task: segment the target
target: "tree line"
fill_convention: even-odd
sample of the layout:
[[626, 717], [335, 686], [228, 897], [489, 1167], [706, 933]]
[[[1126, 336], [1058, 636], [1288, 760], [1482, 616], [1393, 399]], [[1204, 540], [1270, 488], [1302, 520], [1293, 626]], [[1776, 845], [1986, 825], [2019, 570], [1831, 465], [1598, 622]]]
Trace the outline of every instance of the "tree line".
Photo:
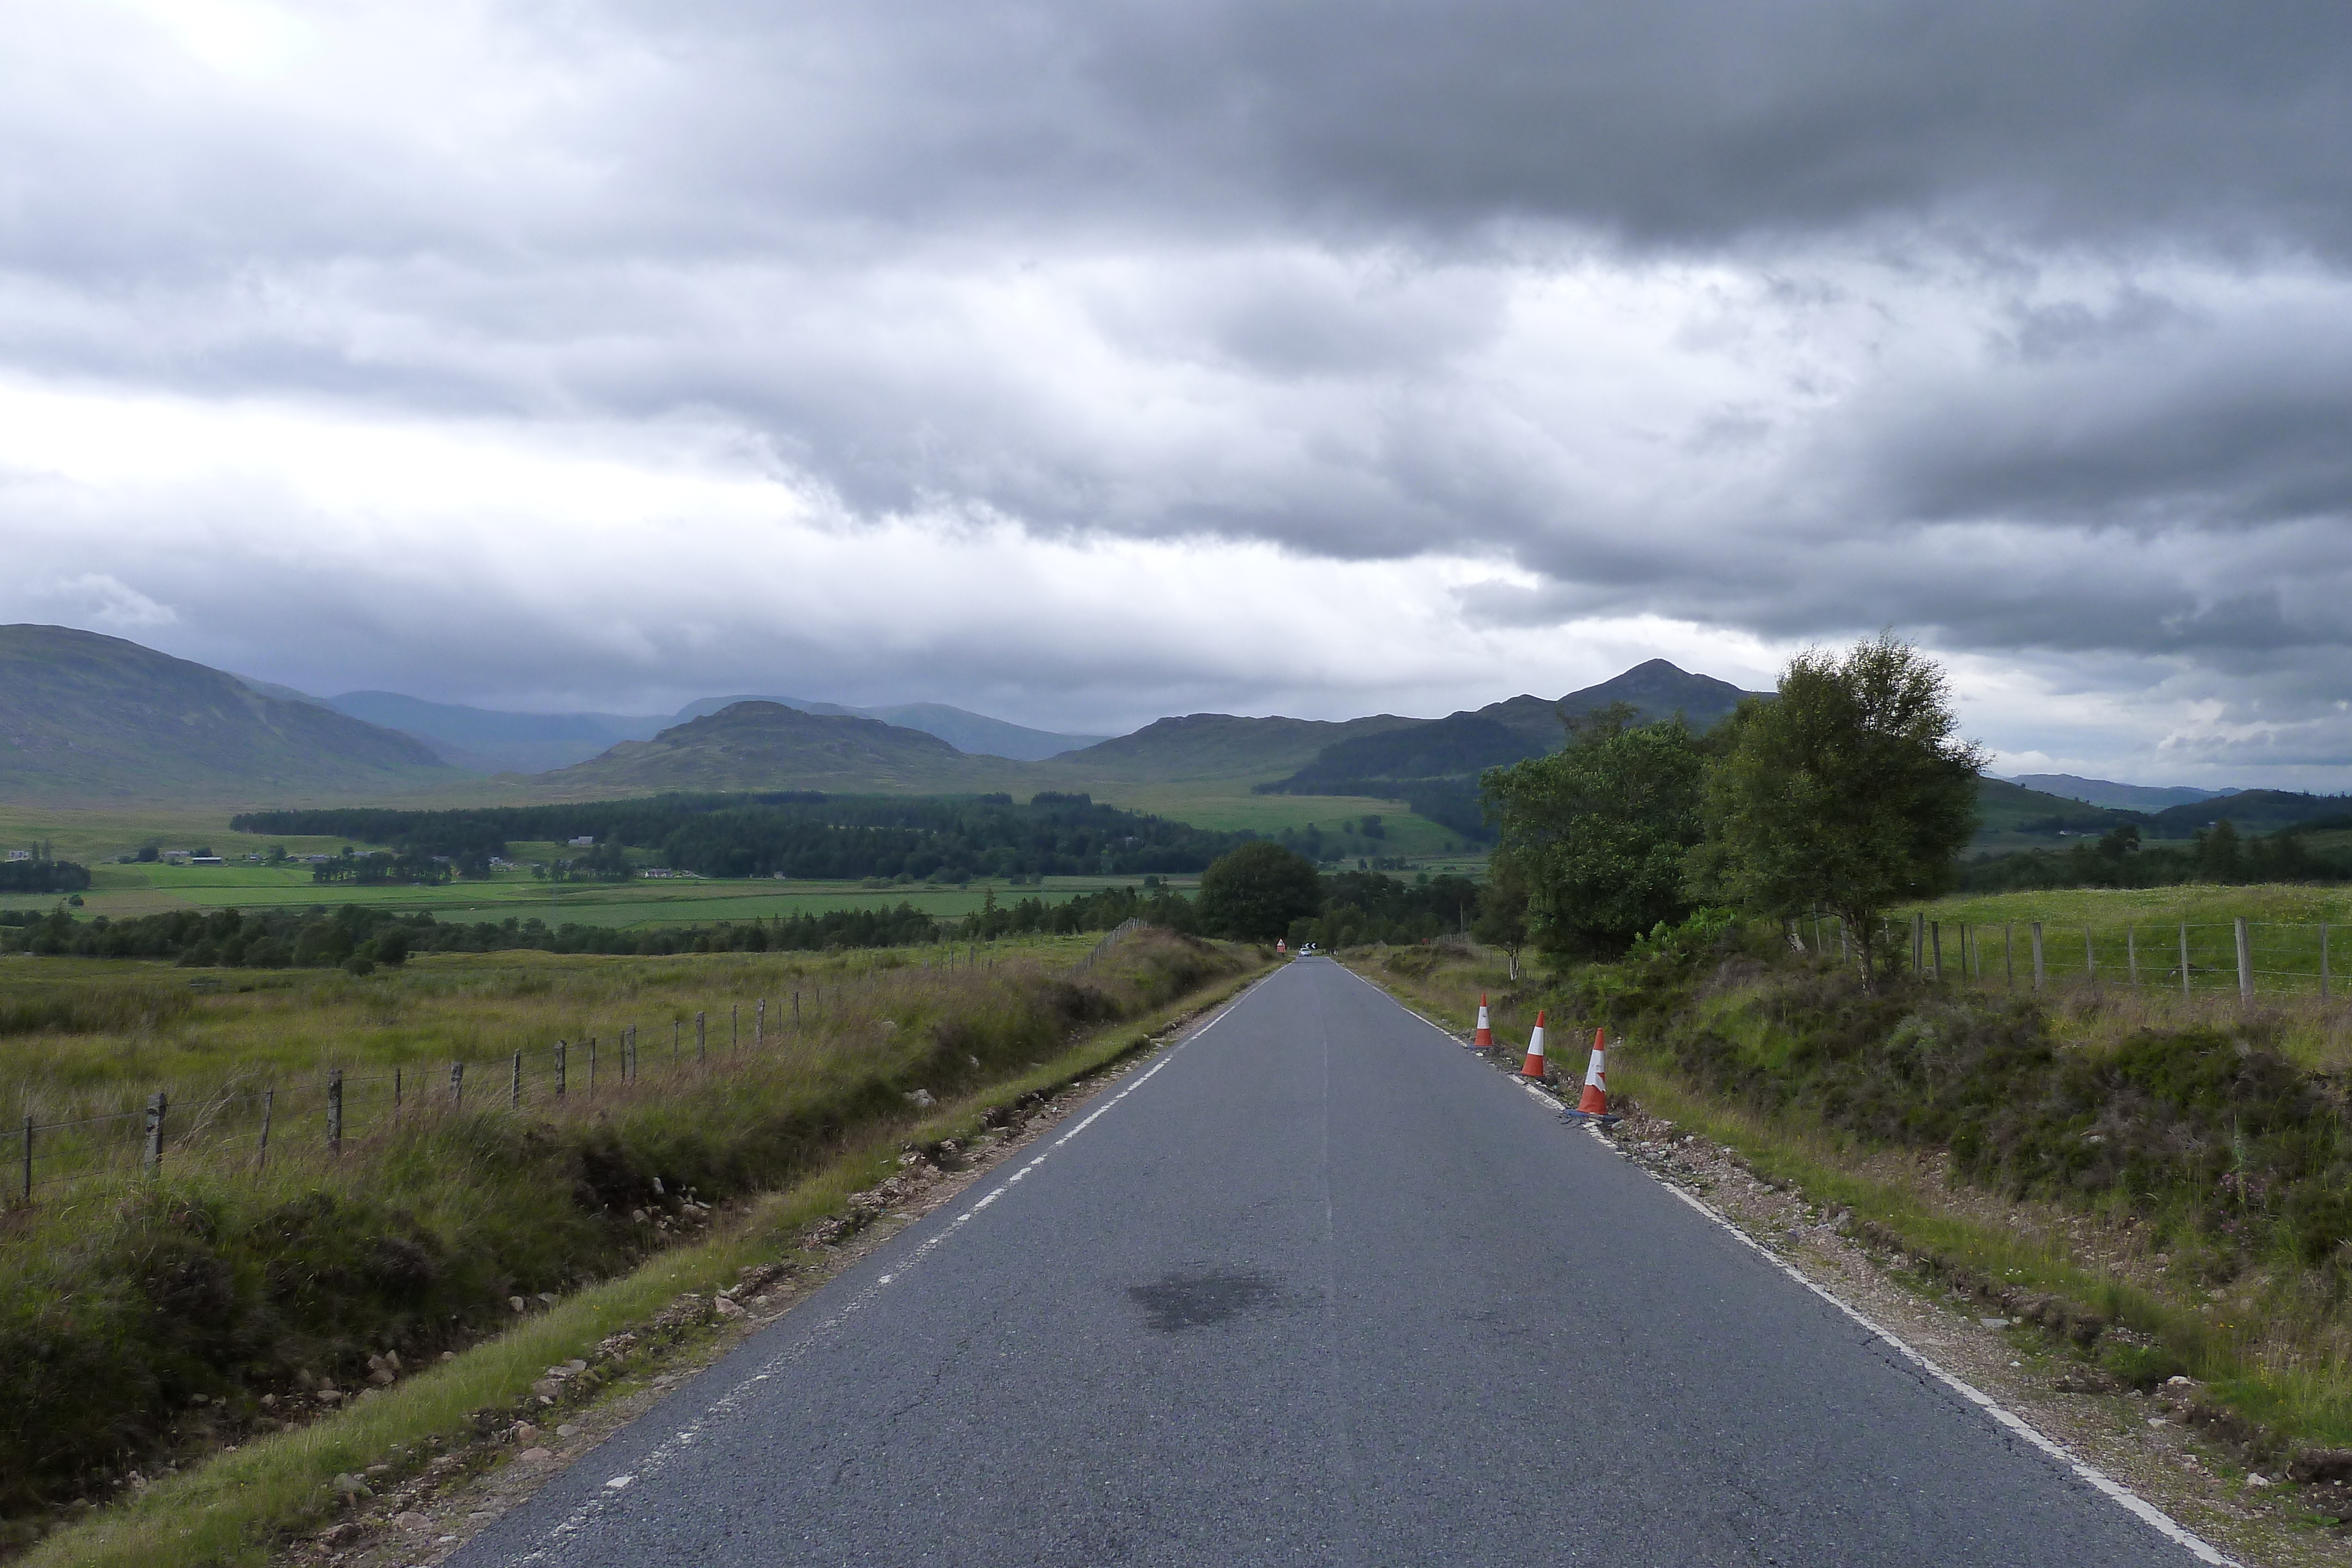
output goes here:
[[980, 877], [1196, 873], [1248, 834], [1219, 832], [1095, 802], [1085, 793], [1040, 792], [1024, 805], [1003, 794], [961, 797], [860, 797], [783, 792], [768, 794], [675, 794], [629, 800], [428, 811], [337, 809], [252, 812], [232, 820], [238, 831], [255, 833], [330, 835], [388, 846], [396, 857], [444, 857], [459, 875], [480, 875], [514, 843], [593, 840], [593, 851], [575, 859], [571, 874], [628, 875], [626, 850], [642, 851], [658, 864], [708, 877], [853, 880], [878, 877], [960, 883]]
[[278, 968], [343, 968], [361, 976], [425, 953], [482, 953], [522, 949], [563, 953], [650, 956], [750, 951], [803, 951], [908, 946], [942, 941], [953, 929], [904, 902], [893, 908], [847, 909], [700, 925], [633, 930], [569, 922], [551, 926], [536, 917], [468, 923], [439, 921], [426, 913], [400, 914], [360, 905], [303, 910], [176, 912], [123, 919], [75, 920], [62, 905], [44, 915], [0, 913], [0, 952], [172, 961], [184, 967]]
[[35, 846], [28, 859], [0, 862], [0, 894], [74, 894], [89, 889], [91, 878], [88, 868], [76, 862], [53, 859], [46, 844]]
[[2228, 817], [2208, 829], [2198, 829], [2186, 844], [2144, 842], [2137, 823], [2124, 823], [2093, 841], [2086, 838], [2061, 851], [2036, 849], [1999, 855], [1978, 855], [1961, 865], [1957, 881], [1960, 890], [1981, 893], [2088, 887], [2140, 888], [2201, 883], [2232, 884], [2274, 882], [2338, 882], [2352, 880], [2352, 848], [2315, 847], [2305, 842], [2306, 833], [2352, 829], [2352, 815], [2289, 824], [2270, 834], [2242, 834]]

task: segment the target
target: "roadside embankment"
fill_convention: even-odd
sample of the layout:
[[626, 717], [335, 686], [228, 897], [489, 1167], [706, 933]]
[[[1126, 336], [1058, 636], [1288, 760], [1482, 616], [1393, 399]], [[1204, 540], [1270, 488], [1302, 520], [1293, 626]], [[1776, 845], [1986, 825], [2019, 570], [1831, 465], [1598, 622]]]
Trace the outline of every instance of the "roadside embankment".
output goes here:
[[846, 1208], [846, 1194], [880, 1180], [908, 1137], [940, 1140], [940, 1119], [1037, 1091], [1133, 1049], [1136, 1025], [1261, 967], [1255, 956], [1147, 929], [1079, 972], [1062, 963], [884, 972], [816, 1029], [562, 1103], [414, 1105], [329, 1160], [295, 1160], [257, 1172], [247, 1158], [188, 1151], [152, 1176], [100, 1177], [12, 1215], [0, 1240], [0, 1500], [18, 1544], [116, 1496], [150, 1521], [142, 1547], [90, 1556], [53, 1537], [42, 1561], [155, 1561], [170, 1514], [157, 1500], [188, 1483], [178, 1472], [217, 1452], [257, 1474], [184, 1509], [205, 1515], [207, 1545], [173, 1546], [169, 1561], [233, 1561], [336, 1497], [318, 1495], [317, 1461], [344, 1468], [527, 1390], [544, 1368], [648, 1319], [694, 1275], [719, 1278], [774, 1259], [809, 1221]]
[[1700, 1156], [1671, 1140], [1698, 1131], [1741, 1156], [1740, 1180], [1789, 1190], [1932, 1297], [1970, 1302], [1990, 1320], [2035, 1336], [2060, 1389], [2159, 1396], [2260, 1487], [2287, 1480], [2298, 1504], [2326, 1519], [2351, 1519], [2352, 1421], [2352, 1129], [2341, 1084], [2283, 1055], [2273, 1010], [2184, 1008], [2173, 1018], [2147, 997], [2015, 998], [1897, 977], [1874, 994], [1836, 967], [1790, 954], [1773, 931], [1731, 932], [1646, 942], [1633, 959], [1507, 985], [1500, 958], [1464, 947], [1346, 954], [1357, 967], [1434, 1019], [1465, 1029], [1484, 988], [1504, 1047], [1518, 1047], [1539, 1008], [1549, 1011], [1553, 1072], [1571, 1083], [1581, 1076], [1591, 1030], [1608, 1032], [1612, 1103], [1633, 1113], [1620, 1144], [1666, 1173]]

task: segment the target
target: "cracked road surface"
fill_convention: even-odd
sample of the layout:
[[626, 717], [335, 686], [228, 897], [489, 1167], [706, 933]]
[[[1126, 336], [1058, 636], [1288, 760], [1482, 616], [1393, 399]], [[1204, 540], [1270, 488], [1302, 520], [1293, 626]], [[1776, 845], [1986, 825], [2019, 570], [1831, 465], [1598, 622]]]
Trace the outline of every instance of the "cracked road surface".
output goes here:
[[1328, 960], [1297, 960], [690, 1383], [459, 1550], [451, 1563], [599, 1568], [793, 1564], [1493, 1564], [2169, 1566], [2200, 1559], [2016, 1435], [1392, 1000]]

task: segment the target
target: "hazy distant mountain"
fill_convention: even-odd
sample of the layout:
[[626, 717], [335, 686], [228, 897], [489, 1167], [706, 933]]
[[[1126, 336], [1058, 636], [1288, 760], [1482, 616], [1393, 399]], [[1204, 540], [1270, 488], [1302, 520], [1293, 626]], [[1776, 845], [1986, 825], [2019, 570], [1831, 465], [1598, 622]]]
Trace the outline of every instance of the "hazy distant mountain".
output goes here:
[[1404, 800], [1412, 810], [1474, 840], [1487, 837], [1477, 779], [1486, 769], [1552, 752], [1565, 741], [1562, 715], [1583, 716], [1621, 702], [1633, 706], [1637, 724], [1682, 715], [1696, 730], [1709, 728], [1750, 695], [1727, 682], [1686, 672], [1662, 659], [1646, 662], [1605, 681], [1551, 701], [1526, 695], [1434, 720], [1408, 720], [1380, 731], [1335, 739], [1288, 778], [1255, 786], [1260, 792], [1366, 796]]
[[669, 721], [659, 716], [586, 713], [541, 714], [504, 712], [429, 701], [390, 692], [362, 691], [341, 694], [327, 701], [338, 711], [414, 736], [427, 744], [448, 763], [478, 772], [541, 772], [592, 758], [623, 739], [648, 739]]
[[[1403, 784], [1453, 781], [1458, 796], [1486, 768], [1555, 751], [1565, 740], [1562, 714], [1583, 716], [1620, 702], [1634, 706], [1636, 722], [1651, 722], [1681, 714], [1696, 729], [1711, 727], [1749, 694], [1724, 681], [1686, 672], [1662, 659], [1646, 662], [1610, 679], [1551, 701], [1526, 695], [1434, 720], [1407, 720], [1385, 730], [1335, 740], [1287, 779], [1265, 787], [1269, 792], [1412, 796]], [[1465, 816], [1460, 826], [1475, 826], [1475, 817]]]
[[781, 703], [751, 699], [663, 730], [650, 740], [624, 740], [594, 758], [536, 777], [531, 785], [557, 797], [589, 798], [651, 793], [673, 789], [716, 790], [809, 789], [829, 792], [945, 793], [973, 792], [1016, 787], [1028, 778], [1027, 765], [966, 755], [936, 736], [860, 716], [815, 714]]
[[2016, 775], [2011, 781], [2035, 790], [2098, 806], [2153, 812], [2240, 792], [2234, 789], [2210, 790], [2192, 787], [2158, 787], [2133, 785], [2063, 774]]
[[[1768, 696], [1772, 694], [1750, 693], [1721, 679], [1685, 671], [1663, 659], [1649, 660], [1600, 684], [1568, 694], [1554, 707], [1577, 716], [1593, 712], [1618, 701], [1635, 707], [1637, 722], [1662, 720], [1680, 713], [1694, 730], [1706, 730], [1730, 715], [1741, 700], [1751, 695]], [[1515, 703], [1533, 702], [1531, 698], [1517, 698]]]
[[[1102, 738], [1040, 731], [941, 704], [919, 704], [869, 710], [799, 697], [746, 695], [698, 699], [672, 715], [633, 716], [594, 712], [530, 714], [432, 702], [394, 693], [362, 690], [323, 700], [327, 706], [417, 737], [452, 765], [478, 772], [541, 773], [595, 758], [621, 740], [648, 740], [665, 729], [747, 701], [767, 702], [817, 715], [872, 717], [938, 737], [966, 752], [1022, 759], [1049, 757]], [[257, 690], [266, 684], [247, 681]]]
[[1385, 716], [1335, 722], [1209, 714], [1162, 718], [1132, 733], [1054, 758], [1046, 767], [1088, 777], [1142, 781], [1262, 779], [1296, 770], [1332, 742], [1429, 722]]
[[920, 703], [863, 708], [778, 695], [764, 695], [704, 699], [679, 710], [679, 720], [716, 712], [735, 703], [750, 700], [772, 702], [815, 714], [869, 717], [936, 736], [966, 753], [1024, 760], [1040, 760], [1094, 745], [1108, 737], [1038, 730], [944, 704]]
[[946, 740], [966, 753], [1024, 760], [1041, 760], [1099, 744], [1108, 737], [1042, 731], [942, 704], [917, 703], [860, 710], [867, 716], [929, 733]]
[[449, 780], [454, 772], [419, 741], [307, 701], [284, 699], [257, 691], [236, 676], [112, 637], [54, 625], [0, 626], [0, 799], [55, 803], [127, 800], [155, 802], [289, 800], [366, 791], [395, 794]]

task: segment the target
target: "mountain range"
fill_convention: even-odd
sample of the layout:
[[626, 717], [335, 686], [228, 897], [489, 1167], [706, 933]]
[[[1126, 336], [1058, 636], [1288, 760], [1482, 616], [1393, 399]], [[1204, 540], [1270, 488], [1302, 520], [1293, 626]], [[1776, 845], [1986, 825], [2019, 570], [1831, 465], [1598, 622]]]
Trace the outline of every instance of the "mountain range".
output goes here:
[[2233, 789], [2210, 789], [2183, 786], [2162, 787], [2133, 785], [2063, 774], [2032, 774], [2017, 776], [2010, 781], [2036, 791], [2099, 807], [2154, 812], [2242, 792]]
[[667, 716], [623, 715], [599, 712], [530, 714], [437, 703], [391, 692], [356, 691], [324, 699], [249, 680], [254, 688], [293, 700], [308, 701], [416, 737], [450, 765], [477, 773], [539, 773], [589, 760], [621, 742], [650, 740], [666, 729], [748, 700], [772, 703], [810, 714], [874, 719], [935, 736], [964, 753], [1036, 761], [1097, 743], [1107, 737], [1046, 732], [942, 704], [922, 703], [865, 709], [794, 696], [753, 694], [699, 699]]
[[[131, 801], [249, 806], [403, 798], [461, 801], [599, 799], [678, 789], [814, 789], [835, 793], [1087, 792], [1161, 811], [1223, 801], [1225, 814], [1254, 793], [1395, 801], [1467, 839], [1484, 836], [1476, 807], [1478, 772], [1558, 747], [1563, 719], [1623, 702], [1640, 721], [1676, 715], [1705, 730], [1754, 693], [1657, 659], [1555, 700], [1525, 695], [1433, 720], [1382, 714], [1342, 722], [1203, 714], [1167, 717], [1108, 740], [1033, 729], [938, 704], [864, 710], [807, 699], [714, 696], [666, 719], [600, 713], [524, 715], [435, 703], [388, 692], [352, 692], [328, 700], [180, 660], [124, 640], [63, 627], [0, 626], [0, 804], [89, 805]], [[2166, 834], [2203, 824], [2221, 791], [2158, 789], [2042, 774], [2013, 783], [1987, 779], [1982, 794], [1989, 834], [2058, 836], [2136, 821]], [[2257, 790], [2231, 803], [2231, 815], [2248, 829], [2342, 811], [2341, 801]]]
[[223, 672], [116, 638], [64, 627], [0, 625], [0, 801], [82, 805], [98, 800], [279, 799], [362, 791], [413, 792], [461, 777], [422, 741], [317, 705], [272, 695]]

